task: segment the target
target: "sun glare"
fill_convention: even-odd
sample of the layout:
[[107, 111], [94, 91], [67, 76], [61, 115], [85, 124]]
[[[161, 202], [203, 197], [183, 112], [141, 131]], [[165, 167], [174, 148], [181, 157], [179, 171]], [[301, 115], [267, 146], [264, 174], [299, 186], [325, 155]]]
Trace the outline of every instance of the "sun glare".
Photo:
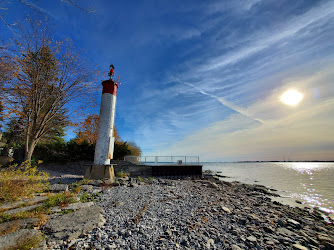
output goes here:
[[303, 94], [296, 90], [295, 90], [292, 89], [285, 92], [281, 95], [280, 99], [282, 102], [283, 103], [287, 105], [294, 106], [301, 102], [301, 101], [303, 98]]

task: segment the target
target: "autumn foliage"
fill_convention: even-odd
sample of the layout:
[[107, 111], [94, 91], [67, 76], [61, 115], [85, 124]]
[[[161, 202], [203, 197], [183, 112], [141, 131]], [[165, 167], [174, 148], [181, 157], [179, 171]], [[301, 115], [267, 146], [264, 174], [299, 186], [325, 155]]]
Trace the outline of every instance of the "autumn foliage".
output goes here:
[[[0, 76], [5, 79], [1, 87], [4, 94], [2, 100], [5, 105], [7, 114], [16, 116], [19, 124], [21, 124], [23, 129], [25, 148], [25, 160], [30, 160], [36, 146], [39, 141], [53, 130], [67, 126], [71, 124], [69, 117], [74, 103], [78, 103], [83, 100], [84, 95], [88, 96], [90, 84], [97, 72], [96, 70], [85, 65], [79, 54], [75, 51], [73, 43], [69, 40], [59, 41], [55, 41], [46, 24], [39, 21], [27, 20], [29, 25], [21, 28], [20, 40], [15, 42], [12, 46], [15, 53], [10, 53], [9, 58], [3, 59], [11, 63], [11, 67], [4, 68], [2, 61], [0, 66], [6, 70], [6, 74]], [[9, 78], [8, 73], [12, 73]]]
[[[79, 144], [85, 142], [96, 145], [98, 130], [99, 116], [96, 114], [91, 114], [93, 115], [88, 115], [87, 117], [82, 124], [79, 129], [76, 133], [77, 135], [73, 142], [75, 142]], [[123, 141], [120, 137], [117, 129], [115, 125], [114, 129], [115, 145], [114, 151], [114, 155], [133, 155], [140, 156], [141, 154], [141, 150], [139, 146], [135, 143], [131, 141], [129, 142]]]
[[[98, 132], [99, 116], [96, 114], [91, 114], [93, 115], [88, 115], [80, 127], [78, 132], [76, 132], [77, 136], [74, 140], [77, 143], [81, 143], [84, 141], [86, 141], [91, 144], [96, 144], [96, 143]], [[114, 127], [114, 132], [115, 142], [118, 143], [121, 141], [120, 136], [119, 138], [118, 132], [116, 127]]]

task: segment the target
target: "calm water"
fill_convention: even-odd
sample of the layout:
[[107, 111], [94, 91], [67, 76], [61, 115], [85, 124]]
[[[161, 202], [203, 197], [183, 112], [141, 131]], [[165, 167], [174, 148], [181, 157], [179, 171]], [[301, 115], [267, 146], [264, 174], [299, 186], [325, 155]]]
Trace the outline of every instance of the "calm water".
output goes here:
[[[305, 163], [301, 162], [282, 162], [280, 163], [203, 163], [203, 170], [211, 170], [214, 172], [221, 172], [220, 174], [231, 178], [221, 178], [225, 181], [238, 181], [250, 184], [260, 184], [278, 190], [278, 193], [284, 198], [277, 198], [276, 200], [293, 205], [297, 205], [303, 207], [308, 205], [314, 207], [318, 207], [324, 212], [331, 213], [330, 217], [334, 218], [334, 163], [317, 163], [309, 162]], [[299, 200], [303, 202], [302, 206], [294, 203], [295, 200]]]

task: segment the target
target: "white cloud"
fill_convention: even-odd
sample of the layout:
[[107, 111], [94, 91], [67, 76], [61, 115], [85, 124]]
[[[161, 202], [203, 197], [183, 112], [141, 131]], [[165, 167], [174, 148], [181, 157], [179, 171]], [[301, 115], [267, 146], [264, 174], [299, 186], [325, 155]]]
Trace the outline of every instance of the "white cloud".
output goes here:
[[[202, 129], [176, 142], [164, 150], [159, 151], [160, 154], [169, 155], [200, 155], [203, 160], [282, 160], [286, 157], [297, 160], [333, 160], [334, 150], [334, 100], [333, 96], [334, 89], [332, 84], [334, 80], [334, 75], [329, 68], [306, 76], [302, 78], [288, 79], [285, 84], [272, 91], [272, 95], [251, 105], [247, 110], [251, 111], [259, 116], [263, 116], [267, 119], [264, 124], [257, 123], [241, 114], [235, 114], [224, 120]], [[289, 108], [280, 103], [278, 96], [280, 92], [293, 86], [306, 93], [305, 100], [298, 108]], [[310, 91], [314, 88], [320, 88], [326, 91], [322, 94], [318, 95]], [[327, 91], [333, 93], [332, 95], [324, 95]]]

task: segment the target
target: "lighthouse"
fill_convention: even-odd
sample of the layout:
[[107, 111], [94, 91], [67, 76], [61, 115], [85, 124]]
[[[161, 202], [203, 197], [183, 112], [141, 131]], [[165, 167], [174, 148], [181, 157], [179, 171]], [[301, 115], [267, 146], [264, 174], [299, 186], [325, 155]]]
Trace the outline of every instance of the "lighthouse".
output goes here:
[[109, 73], [110, 79], [102, 81], [102, 94], [100, 111], [98, 131], [94, 157], [94, 165], [88, 167], [86, 171], [85, 178], [88, 179], [114, 179], [114, 174], [113, 165], [109, 163], [112, 158], [113, 160], [114, 144], [115, 140], [114, 133], [114, 128], [115, 114], [116, 104], [117, 90], [119, 86], [119, 82], [112, 79], [114, 72], [114, 67], [112, 64]]

